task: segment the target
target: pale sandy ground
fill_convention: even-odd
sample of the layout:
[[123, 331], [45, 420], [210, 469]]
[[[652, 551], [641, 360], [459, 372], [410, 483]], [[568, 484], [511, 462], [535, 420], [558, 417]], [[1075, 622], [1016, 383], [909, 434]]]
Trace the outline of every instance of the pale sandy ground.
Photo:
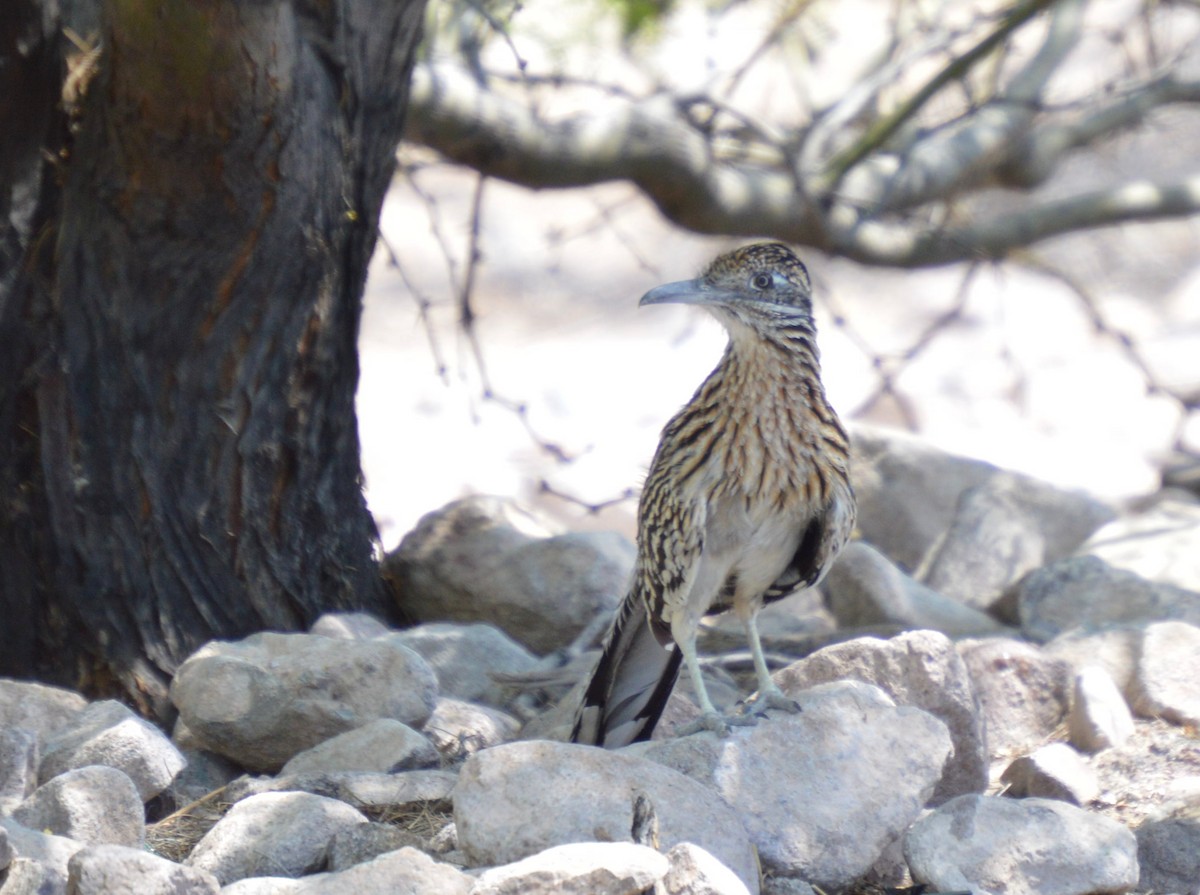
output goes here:
[[[461, 263], [466, 251], [474, 176], [442, 166], [424, 170], [418, 182], [437, 210], [399, 179], [383, 215], [382, 230], [410, 281], [432, 304], [427, 331], [412, 293], [383, 251], [377, 253], [368, 285], [361, 341], [360, 429], [368, 499], [389, 550], [421, 515], [467, 493], [491, 493], [538, 505], [569, 528], [612, 527], [632, 534], [632, 500], [594, 518], [568, 501], [537, 494], [541, 480], [586, 502], [602, 502], [640, 484], [664, 421], [688, 398], [719, 357], [725, 335], [703, 312], [675, 307], [637, 310], [637, 297], [659, 282], [693, 276], [714, 253], [747, 240], [706, 239], [678, 232], [623, 183], [570, 192], [531, 192], [493, 181], [486, 190], [474, 306], [489, 379], [498, 396], [528, 405], [528, 422], [540, 440], [561, 446], [573, 460], [564, 464], [540, 447], [513, 411], [481, 397], [480, 369], [455, 324], [454, 294], [441, 244]], [[1009, 263], [979, 270], [959, 319], [939, 334], [897, 380], [917, 432], [938, 446], [1110, 498], [1123, 499], [1152, 492], [1159, 482], [1159, 467], [1184, 421], [1176, 402], [1147, 393], [1145, 377], [1112, 338], [1096, 332], [1082, 303], [1060, 283]], [[1094, 292], [1107, 322], [1128, 332], [1162, 385], [1197, 390], [1200, 380], [1200, 222], [1119, 228], [1055, 241], [1041, 250]], [[965, 272], [961, 266], [914, 272], [868, 269], [811, 251], [803, 252], [815, 280], [826, 388], [845, 418], [903, 425], [894, 402], [860, 411], [878, 381], [872, 356], [901, 354], [954, 302]], [[1072, 167], [1054, 188], [1065, 190], [1135, 172], [1166, 178], [1195, 172], [1200, 116], [1175, 115]], [[1186, 443], [1200, 450], [1200, 419], [1186, 423]], [[834, 313], [846, 319], [858, 338], [832, 323]], [[430, 331], [447, 372], [440, 378]], [[436, 218], [443, 244], [430, 228]]]

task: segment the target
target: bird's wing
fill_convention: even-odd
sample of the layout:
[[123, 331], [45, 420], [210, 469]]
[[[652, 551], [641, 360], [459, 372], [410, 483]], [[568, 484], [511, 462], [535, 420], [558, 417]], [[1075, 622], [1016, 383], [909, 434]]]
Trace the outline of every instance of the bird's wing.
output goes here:
[[[704, 500], [683, 498], [678, 488], [671, 487], [653, 473], [646, 483], [639, 529], [639, 546], [635, 586], [646, 602], [650, 623], [661, 644], [671, 643], [670, 619], [684, 609], [693, 590], [701, 563], [707, 519], [707, 506]], [[697, 617], [708, 608], [702, 607]]]
[[837, 489], [823, 511], [811, 517], [801, 536], [796, 552], [786, 568], [764, 595], [764, 602], [771, 602], [785, 597], [802, 588], [813, 586], [819, 582], [845, 544], [854, 528], [856, 516], [856, 504], [848, 486], [844, 489]]

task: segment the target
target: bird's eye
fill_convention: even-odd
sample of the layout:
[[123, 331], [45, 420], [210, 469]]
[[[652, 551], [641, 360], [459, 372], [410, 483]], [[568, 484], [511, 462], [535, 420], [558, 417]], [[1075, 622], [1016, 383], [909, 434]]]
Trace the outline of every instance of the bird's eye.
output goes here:
[[758, 273], [752, 277], [752, 285], [755, 289], [762, 290], [768, 289], [773, 285], [773, 280], [771, 276], [765, 273]]

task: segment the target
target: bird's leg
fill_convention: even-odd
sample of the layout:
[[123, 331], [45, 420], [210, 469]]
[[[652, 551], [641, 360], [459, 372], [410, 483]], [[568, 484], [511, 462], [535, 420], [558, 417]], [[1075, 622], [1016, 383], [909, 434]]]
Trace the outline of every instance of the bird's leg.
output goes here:
[[753, 720], [740, 716], [725, 716], [716, 710], [709, 697], [702, 675], [696, 651], [696, 630], [694, 624], [685, 632], [676, 635], [673, 627], [673, 633], [683, 657], [701, 713], [701, 717], [679, 729], [676, 734], [683, 736], [706, 730], [711, 731], [722, 737], [728, 735], [730, 726], [742, 726], [753, 724]]
[[744, 622], [753, 660], [758, 688], [757, 693], [749, 700], [755, 708], [762, 709], [772, 708], [792, 712], [800, 711], [798, 703], [783, 692], [773, 680], [767, 665], [757, 625], [757, 611], [752, 611], [745, 617]]

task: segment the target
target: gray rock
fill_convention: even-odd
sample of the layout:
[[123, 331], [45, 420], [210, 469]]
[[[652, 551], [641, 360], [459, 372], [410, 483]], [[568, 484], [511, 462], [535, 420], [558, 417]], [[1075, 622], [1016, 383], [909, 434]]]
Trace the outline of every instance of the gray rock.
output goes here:
[[1024, 476], [1001, 471], [980, 485], [966, 489], [960, 496], [951, 524], [927, 560], [919, 577], [931, 587], [950, 598], [982, 610], [991, 609], [1013, 582], [1049, 561], [1065, 557], [1114, 514], [1108, 506], [1084, 494], [1061, 490]]
[[1147, 626], [1142, 637], [1132, 700], [1133, 710], [1145, 717], [1160, 717], [1181, 725], [1200, 725], [1200, 628], [1183, 622], [1164, 622]]
[[373, 615], [363, 612], [324, 613], [310, 628], [309, 633], [337, 639], [368, 640], [391, 634], [391, 629]]
[[1029, 755], [1016, 759], [1002, 774], [1000, 779], [1008, 788], [1005, 794], [1012, 797], [1039, 797], [1064, 801], [1076, 805], [1086, 805], [1098, 797], [1100, 789], [1096, 774], [1076, 751], [1064, 743], [1051, 743], [1036, 750]]
[[421, 849], [426, 845], [419, 837], [392, 824], [372, 822], [346, 828], [335, 833], [329, 844], [328, 855], [328, 867], [331, 872], [341, 871], [373, 859], [378, 856], [405, 847]]
[[1200, 591], [1200, 504], [1193, 498], [1183, 499], [1176, 494], [1169, 495], [1144, 511], [1118, 519], [1101, 529], [1082, 547], [1081, 551], [1098, 557], [1113, 567], [1131, 572], [1147, 580], [1175, 586], [1194, 592]]
[[378, 718], [352, 730], [329, 739], [293, 756], [282, 768], [281, 774], [289, 775], [343, 771], [361, 771], [387, 773], [433, 766], [438, 763], [438, 752], [428, 738], [407, 725], [391, 718]]
[[1140, 875], [1138, 891], [1185, 893], [1191, 895], [1200, 889], [1200, 823], [1194, 818], [1171, 818], [1144, 822], [1136, 830]]
[[878, 688], [856, 681], [842, 681], [791, 693], [802, 709], [797, 713], [771, 712], [755, 726], [734, 729], [726, 739], [707, 733], [664, 742], [636, 744], [624, 750], [665, 764], [714, 789], [735, 810], [755, 846], [764, 869], [785, 876], [798, 876], [830, 890], [844, 887], [868, 870], [891, 840], [919, 815], [935, 788], [953, 746], [945, 725], [928, 713], [909, 706], [898, 707]]
[[118, 702], [107, 700], [91, 704], [44, 742], [39, 769], [39, 780], [44, 783], [58, 774], [91, 765], [103, 765], [122, 771], [134, 784], [141, 800], [145, 802], [162, 792], [186, 764], [186, 759], [165, 734]]
[[942, 452], [913, 437], [858, 424], [853, 428], [854, 481], [858, 502], [858, 527], [863, 537], [907, 571], [917, 570], [938, 546], [959, 512], [962, 493], [996, 481], [996, 489], [1016, 497], [1026, 517], [1037, 527], [1048, 561], [1068, 555], [1113, 515], [1110, 508], [1088, 495], [1066, 491], [1025, 476], [1000, 470], [991, 464]]
[[38, 736], [36, 732], [26, 728], [0, 728], [0, 813], [8, 813], [35, 790], [37, 783], [37, 769], [40, 757]]
[[819, 895], [811, 885], [799, 879], [786, 877], [772, 877], [764, 881], [763, 890], [763, 895]]
[[831, 612], [841, 627], [848, 628], [893, 624], [906, 628], [936, 630], [953, 637], [986, 635], [1003, 632], [1005, 628], [986, 613], [945, 596], [908, 576], [881, 553], [863, 541], [855, 541], [847, 546], [834, 564], [822, 586]]
[[467, 895], [472, 892], [474, 879], [456, 868], [436, 861], [416, 849], [405, 847], [388, 853], [338, 873], [319, 874], [302, 880], [295, 888], [286, 891], [298, 895], [396, 895], [400, 893], [414, 893], [418, 895]]
[[1066, 662], [1048, 657], [1034, 645], [1004, 638], [961, 642], [957, 647], [966, 665], [984, 717], [990, 755], [994, 757], [1004, 757], [1023, 753], [1047, 740], [1064, 720], [1069, 703], [1071, 668]]
[[853, 679], [878, 686], [899, 705], [910, 705], [923, 709], [941, 720], [949, 730], [955, 748], [930, 801], [934, 805], [963, 793], [984, 791], [988, 782], [988, 747], [983, 719], [966, 666], [949, 639], [933, 631], [918, 631], [903, 634], [885, 641], [872, 638], [861, 638], [824, 648], [776, 673], [775, 680], [786, 693], [795, 697], [805, 688], [831, 681]]
[[[281, 877], [254, 877], [237, 881], [225, 886], [220, 889], [221, 895], [294, 895], [303, 883], [299, 880]], [[315, 876], [308, 879], [316, 879]]]
[[530, 671], [540, 663], [537, 657], [502, 631], [489, 624], [460, 624], [432, 622], [389, 635], [389, 639], [408, 647], [426, 659], [437, 674], [440, 695], [503, 709], [510, 695], [492, 676], [498, 674], [519, 674]]
[[666, 854], [670, 867], [663, 882], [666, 895], [749, 895], [746, 886], [733, 872], [707, 851], [691, 843], [679, 843]]
[[710, 851], [744, 881], [751, 892], [757, 892], [757, 862], [737, 814], [711, 790], [676, 771], [640, 757], [590, 747], [542, 741], [525, 741], [498, 746], [472, 755], [464, 764], [452, 797], [459, 846], [473, 865], [498, 865], [514, 862], [555, 845], [585, 841], [631, 841], [632, 804], [639, 793], [646, 795], [656, 809], [663, 849], [688, 840]]
[[231, 805], [255, 795], [269, 793], [304, 792], [341, 801], [375, 816], [393, 816], [418, 809], [425, 803], [448, 805], [457, 777], [454, 773], [440, 770], [416, 770], [390, 774], [359, 772], [339, 772], [240, 779], [229, 785], [222, 795]]
[[224, 757], [201, 749], [184, 749], [183, 753], [187, 764], [162, 794], [164, 813], [176, 811], [198, 800], [229, 783], [243, 774], [244, 770]]
[[238, 642], [211, 642], [189, 658], [174, 675], [170, 695], [192, 736], [205, 748], [227, 757], [252, 770], [274, 772], [298, 752], [378, 718], [390, 718], [412, 726], [423, 724], [434, 707], [437, 681], [430, 666], [411, 650], [385, 640], [341, 640], [307, 634], [260, 633]]
[[90, 846], [75, 853], [68, 862], [68, 889], [71, 895], [113, 895], [117, 893], [136, 893], [140, 895], [216, 895], [221, 889], [216, 877], [206, 871], [184, 866], [149, 853], [140, 849], [111, 844]]
[[133, 783], [126, 774], [112, 767], [89, 766], [59, 774], [40, 787], [13, 811], [12, 816], [15, 821], [29, 828], [46, 831], [89, 845], [110, 844], [141, 847], [145, 839], [144, 807]]
[[540, 539], [518, 529], [520, 521], [511, 505], [495, 498], [476, 497], [454, 502], [424, 517], [384, 561], [384, 573], [404, 596], [405, 609], [421, 621], [490, 622], [539, 655], [567, 646], [598, 614], [613, 612], [624, 594], [634, 558], [634, 548], [626, 539], [612, 532], [581, 532]]
[[328, 844], [336, 833], [348, 827], [369, 822], [361, 813], [343, 802], [301, 792], [267, 793], [246, 798], [234, 805], [195, 846], [185, 863], [212, 873], [224, 884], [249, 877], [267, 875], [297, 877], [322, 869], [326, 861]]
[[516, 862], [484, 871], [478, 879], [470, 895], [639, 895], [654, 887], [667, 873], [669, 866], [668, 859], [651, 848], [626, 842], [580, 842], [555, 846]]
[[1022, 630], [1030, 639], [1045, 642], [1075, 627], [1091, 630], [1117, 625], [1165, 620], [1178, 620], [1200, 625], [1200, 593], [1171, 585], [1155, 583], [1131, 572], [1115, 568], [1094, 556], [1079, 556], [1052, 563], [1030, 574], [1016, 586], [1015, 593]]
[[917, 821], [906, 835], [905, 853], [915, 881], [945, 892], [967, 889], [979, 895], [1085, 895], [1102, 892], [1125, 892], [1138, 884], [1137, 844], [1133, 833], [1119, 823], [1060, 801], [1031, 798], [1019, 800], [964, 794]]
[[0, 729], [19, 727], [35, 731], [42, 742], [68, 723], [88, 705], [87, 700], [77, 693], [61, 688], [30, 682], [0, 678]]
[[1072, 628], [1042, 646], [1043, 653], [1048, 657], [1065, 661], [1078, 673], [1088, 666], [1096, 666], [1107, 672], [1120, 691], [1129, 699], [1132, 692], [1132, 685], [1135, 675], [1143, 629], [1142, 625], [1124, 625], [1092, 631]]
[[495, 709], [474, 705], [454, 699], [439, 699], [437, 706], [424, 727], [424, 732], [430, 739], [443, 759], [449, 762], [458, 761], [479, 750], [514, 740], [520, 731], [520, 723], [514, 718]]
[[1073, 695], [1068, 715], [1068, 735], [1073, 746], [1087, 752], [1097, 752], [1107, 748], [1123, 745], [1134, 732], [1134, 722], [1127, 703], [1108, 672], [1098, 665], [1091, 665], [1082, 669], [1075, 677]]
[[82, 843], [60, 836], [46, 834], [26, 828], [11, 818], [0, 815], [0, 829], [4, 830], [9, 848], [14, 856], [10, 863], [4, 889], [12, 887], [15, 893], [37, 893], [41, 895], [57, 895], [66, 891], [67, 870], [70, 857], [84, 847]]

